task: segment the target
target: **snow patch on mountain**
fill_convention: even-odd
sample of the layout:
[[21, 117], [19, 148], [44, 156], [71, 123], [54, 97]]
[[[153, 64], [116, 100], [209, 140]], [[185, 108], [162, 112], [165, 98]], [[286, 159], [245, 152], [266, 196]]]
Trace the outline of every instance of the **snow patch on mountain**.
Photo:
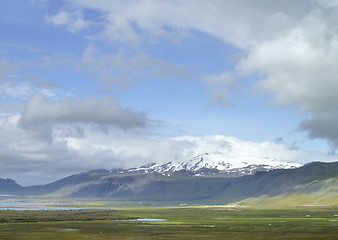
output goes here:
[[155, 172], [161, 173], [181, 171], [183, 170], [199, 174], [210, 173], [210, 172], [241, 174], [251, 174], [257, 171], [263, 171], [275, 169], [287, 169], [296, 168], [302, 166], [301, 164], [279, 161], [275, 159], [267, 157], [262, 158], [254, 157], [243, 157], [231, 158], [225, 159], [224, 155], [220, 153], [205, 153], [195, 157], [188, 161], [184, 162], [174, 162], [172, 161], [162, 164], [151, 163], [137, 168], [128, 169], [127, 172], [142, 172], [146, 173]]

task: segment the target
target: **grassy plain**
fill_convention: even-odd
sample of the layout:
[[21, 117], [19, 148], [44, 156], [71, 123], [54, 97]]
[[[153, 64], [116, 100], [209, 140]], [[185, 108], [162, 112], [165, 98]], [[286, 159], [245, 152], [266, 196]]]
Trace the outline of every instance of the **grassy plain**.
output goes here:
[[[265, 209], [245, 207], [213, 206], [183, 206], [179, 207], [134, 207], [111, 209], [61, 210], [56, 211], [46, 210], [23, 211], [5, 210], [0, 211], [0, 240], [13, 240], [20, 239], [24, 240], [55, 239], [145, 239], [149, 240], [154, 239], [338, 239], [338, 207], [307, 207], [270, 209]], [[169, 221], [158, 222], [132, 221], [124, 221], [128, 219], [136, 219], [139, 218], [147, 218], [166, 219]]]

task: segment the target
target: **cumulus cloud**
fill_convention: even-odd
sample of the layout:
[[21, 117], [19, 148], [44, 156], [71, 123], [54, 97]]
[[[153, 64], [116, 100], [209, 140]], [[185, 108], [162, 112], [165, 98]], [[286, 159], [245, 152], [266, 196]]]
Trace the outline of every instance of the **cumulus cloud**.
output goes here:
[[88, 21], [84, 20], [83, 14], [79, 11], [70, 12], [64, 11], [60, 11], [60, 12], [54, 15], [48, 15], [45, 17], [46, 21], [52, 23], [57, 26], [65, 26], [69, 29], [68, 30], [74, 33], [82, 29], [88, 25], [89, 23]]
[[19, 115], [14, 115], [7, 117], [1, 117], [0, 122], [0, 128], [2, 136], [0, 140], [0, 155], [2, 167], [1, 172], [2, 177], [9, 177], [13, 174], [12, 178], [15, 177], [17, 173], [25, 173], [34, 169], [38, 170], [38, 169], [48, 163], [53, 163], [54, 157], [58, 155], [63, 156], [65, 152], [61, 151], [58, 151], [52, 147], [49, 134], [41, 130], [37, 131], [26, 130], [19, 127], [18, 124], [20, 118]]
[[317, 45], [306, 38], [304, 30], [297, 29], [290, 32], [286, 37], [272, 41], [261, 43], [241, 64], [241, 69], [248, 72], [257, 71], [267, 76], [257, 84], [256, 90], [266, 92], [271, 92], [276, 94], [276, 103], [284, 105], [297, 105], [301, 111], [307, 112], [320, 110], [329, 109], [337, 105], [337, 97], [336, 93], [338, 86], [336, 79], [338, 71], [335, 66], [338, 62], [338, 57], [334, 54], [337, 50], [334, 45], [335, 39], [331, 39], [327, 44], [325, 48]]
[[256, 92], [272, 93], [275, 98], [275, 103], [286, 106], [296, 106], [302, 112], [312, 116], [300, 123], [300, 129], [308, 132], [310, 138], [319, 138], [328, 140], [330, 144], [333, 148], [337, 148], [338, 137], [337, 133], [338, 129], [335, 123], [338, 119], [338, 97], [337, 93], [338, 89], [338, 72], [337, 68], [338, 60], [337, 54], [338, 46], [338, 30], [334, 23], [337, 19], [338, 7], [328, 9], [323, 7], [317, 8], [310, 12], [303, 18], [292, 28], [284, 36], [264, 41], [251, 50], [247, 58], [243, 60], [238, 67], [241, 71], [247, 74], [256, 73], [260, 73], [263, 79], [255, 85]]
[[317, 112], [312, 116], [302, 121], [299, 128], [307, 132], [310, 138], [320, 138], [329, 140], [330, 146], [333, 152], [334, 151], [338, 148], [338, 129], [336, 126], [338, 118], [338, 112], [336, 111], [333, 111], [329, 112]]
[[147, 118], [144, 112], [136, 112], [127, 107], [123, 108], [115, 98], [111, 97], [105, 97], [99, 98], [89, 97], [82, 99], [65, 99], [57, 101], [48, 101], [40, 94], [35, 94], [30, 98], [25, 107], [20, 120], [20, 125], [26, 128], [53, 123], [72, 123], [76, 122], [89, 123], [93, 123], [105, 125], [111, 125], [119, 127], [123, 129], [129, 129], [138, 127], [143, 128], [147, 126]]

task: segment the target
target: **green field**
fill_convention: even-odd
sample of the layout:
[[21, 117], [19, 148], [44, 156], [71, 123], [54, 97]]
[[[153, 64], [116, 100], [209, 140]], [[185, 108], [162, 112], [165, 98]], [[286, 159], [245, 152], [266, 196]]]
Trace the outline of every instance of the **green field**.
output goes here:
[[[54, 239], [338, 239], [338, 207], [311, 207], [268, 209], [264, 209], [245, 207], [213, 206], [186, 206], [184, 207], [135, 207], [112, 209], [100, 209], [47, 211], [43, 210], [25, 211], [4, 210], [0, 211], [0, 239], [4, 240], [25, 239], [23, 240]], [[136, 219], [138, 218], [148, 218], [165, 219], [169, 221], [157, 222], [148, 222], [132, 220], [127, 222], [126, 219]]]

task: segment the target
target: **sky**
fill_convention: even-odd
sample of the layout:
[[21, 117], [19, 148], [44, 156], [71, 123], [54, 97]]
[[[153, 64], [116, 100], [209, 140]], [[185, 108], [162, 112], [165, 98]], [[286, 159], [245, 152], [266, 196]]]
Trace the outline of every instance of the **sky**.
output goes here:
[[268, 157], [287, 162], [304, 163], [315, 161], [338, 161], [336, 154], [338, 144], [338, 1], [334, 0], [163, 0], [159, 1], [151, 0], [0, 0], [0, 178], [13, 178], [23, 186], [48, 183], [69, 175], [99, 168], [109, 169], [134, 167], [153, 162], [186, 161], [206, 152], [221, 152], [225, 158], [233, 156]]

